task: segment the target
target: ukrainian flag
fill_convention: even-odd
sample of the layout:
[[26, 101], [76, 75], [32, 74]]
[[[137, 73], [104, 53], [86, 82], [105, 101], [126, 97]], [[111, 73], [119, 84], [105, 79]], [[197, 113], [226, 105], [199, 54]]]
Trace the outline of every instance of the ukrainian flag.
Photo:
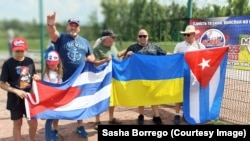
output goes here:
[[112, 70], [112, 92], [110, 98], [110, 106], [143, 106], [165, 104], [174, 103], [183, 101], [184, 65], [184, 54], [174, 54], [162, 56], [157, 56], [137, 54], [134, 54], [128, 58], [121, 61], [113, 59]]

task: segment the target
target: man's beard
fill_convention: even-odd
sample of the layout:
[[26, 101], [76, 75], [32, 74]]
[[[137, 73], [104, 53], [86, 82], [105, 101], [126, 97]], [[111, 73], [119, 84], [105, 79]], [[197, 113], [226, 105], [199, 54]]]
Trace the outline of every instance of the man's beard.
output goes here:
[[74, 37], [77, 36], [77, 32], [68, 32], [68, 34]]

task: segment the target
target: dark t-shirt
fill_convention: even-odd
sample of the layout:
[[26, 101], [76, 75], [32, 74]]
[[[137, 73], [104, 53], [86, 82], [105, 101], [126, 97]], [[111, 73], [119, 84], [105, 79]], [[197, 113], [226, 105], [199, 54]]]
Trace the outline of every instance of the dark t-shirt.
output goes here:
[[81, 64], [86, 62], [86, 57], [89, 55], [93, 54], [92, 48], [91, 47], [89, 43], [85, 38], [79, 36], [78, 35], [76, 39], [73, 38], [67, 34], [60, 34], [60, 35], [59, 39], [55, 42], [54, 41], [55, 48], [59, 53], [60, 57], [62, 61], [63, 67], [63, 81], [65, 81], [75, 72], [78, 67]]
[[166, 55], [166, 52], [158, 46], [152, 43], [148, 43], [147, 46], [142, 46], [137, 43], [136, 43], [134, 44], [133, 44], [127, 48], [127, 49], [124, 56], [126, 56], [128, 51], [133, 51], [131, 52], [136, 53], [148, 55]]
[[[32, 81], [32, 77], [36, 72], [34, 63], [32, 59], [28, 57], [24, 57], [26, 58], [22, 61], [18, 61], [13, 58], [11, 58], [4, 62], [3, 67], [2, 65], [2, 70], [0, 78], [1, 81], [9, 83], [10, 86], [15, 88], [23, 90], [30, 93]], [[10, 92], [8, 92], [7, 103], [7, 109], [12, 110], [19, 110], [23, 105], [24, 107], [24, 100], [20, 98], [15, 94]]]

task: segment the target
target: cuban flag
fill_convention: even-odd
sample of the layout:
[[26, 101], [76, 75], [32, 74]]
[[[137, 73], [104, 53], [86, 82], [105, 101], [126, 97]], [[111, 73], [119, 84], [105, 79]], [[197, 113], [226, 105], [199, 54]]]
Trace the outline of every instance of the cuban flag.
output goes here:
[[219, 118], [220, 111], [224, 90], [224, 86], [227, 60], [228, 56], [228, 47], [216, 47], [218, 48], [213, 48], [195, 51], [185, 52], [185, 60], [186, 62], [184, 74], [184, 92], [183, 111], [185, 120], [190, 124], [194, 124], [205, 123], [211, 120], [218, 120]]
[[76, 120], [89, 118], [99, 114], [109, 109], [111, 88], [112, 70], [112, 61], [109, 62], [98, 67], [96, 67], [91, 63], [87, 63], [79, 67], [73, 75], [66, 81], [61, 84], [54, 84], [48, 83], [44, 81], [33, 81], [33, 91], [25, 101], [26, 111], [28, 118], [43, 119], [57, 119]]

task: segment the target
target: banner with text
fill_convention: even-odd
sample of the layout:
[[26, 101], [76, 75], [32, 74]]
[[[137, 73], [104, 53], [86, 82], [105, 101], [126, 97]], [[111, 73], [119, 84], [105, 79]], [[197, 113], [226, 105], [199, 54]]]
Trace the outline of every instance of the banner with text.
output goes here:
[[219, 17], [212, 18], [196, 19], [191, 19], [190, 24], [195, 26], [196, 29], [200, 31], [200, 32], [196, 37], [198, 41], [199, 41], [206, 46], [206, 48], [218, 47], [225, 46], [229, 46], [228, 59], [227, 66], [231, 68], [246, 70], [250, 70], [250, 19], [250, 15], [246, 15], [248, 16], [241, 16]]

